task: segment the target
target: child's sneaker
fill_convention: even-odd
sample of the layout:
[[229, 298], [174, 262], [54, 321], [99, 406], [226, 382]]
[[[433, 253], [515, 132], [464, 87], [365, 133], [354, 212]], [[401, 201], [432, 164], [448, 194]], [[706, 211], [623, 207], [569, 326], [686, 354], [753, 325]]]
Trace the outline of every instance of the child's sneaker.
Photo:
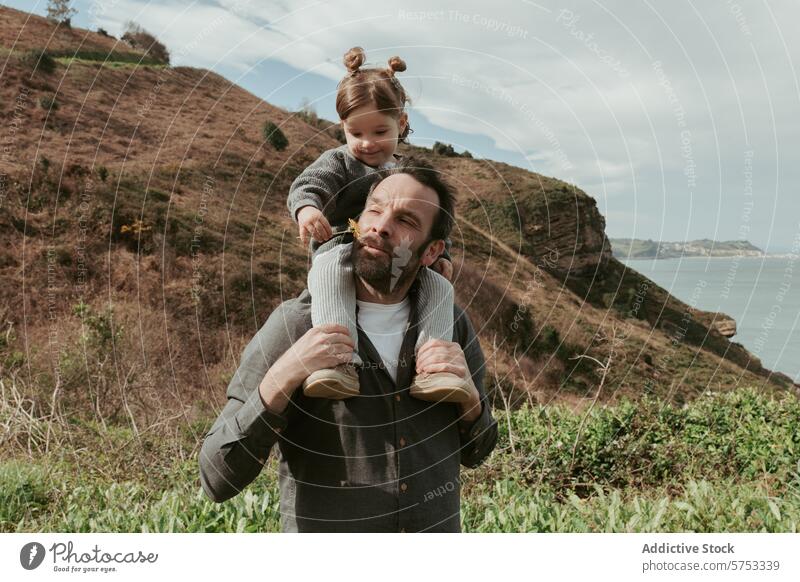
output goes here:
[[470, 382], [452, 373], [441, 372], [432, 374], [424, 373], [417, 374], [409, 390], [409, 395], [425, 401], [459, 403], [469, 401], [470, 393]]
[[303, 391], [306, 396], [313, 397], [336, 399], [343, 399], [358, 395], [360, 391], [358, 373], [352, 364], [339, 364], [336, 368], [318, 370], [309, 375], [303, 384]]

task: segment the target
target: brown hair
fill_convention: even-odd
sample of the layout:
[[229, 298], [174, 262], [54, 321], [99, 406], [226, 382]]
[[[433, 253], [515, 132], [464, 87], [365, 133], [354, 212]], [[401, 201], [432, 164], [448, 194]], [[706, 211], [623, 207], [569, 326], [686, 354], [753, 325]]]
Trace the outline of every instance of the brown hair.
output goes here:
[[408, 174], [421, 184], [435, 191], [438, 197], [439, 205], [438, 211], [433, 223], [427, 242], [440, 239], [444, 240], [448, 238], [455, 224], [456, 192], [450, 183], [430, 163], [423, 159], [405, 155], [398, 163], [389, 169], [378, 171], [378, 179], [372, 183], [368, 195], [371, 195], [381, 181], [392, 175], [399, 174]]
[[[395, 76], [395, 72], [406, 71], [406, 64], [400, 57], [394, 56], [389, 59], [387, 68], [360, 68], [366, 58], [362, 47], [353, 47], [344, 55], [343, 62], [349, 73], [339, 82], [336, 100], [336, 109], [340, 119], [344, 120], [356, 109], [362, 106], [372, 104], [380, 111], [398, 117], [402, 114], [406, 102], [410, 103], [410, 99], [399, 81]], [[411, 131], [407, 122], [405, 129], [398, 137], [398, 142], [404, 142]]]

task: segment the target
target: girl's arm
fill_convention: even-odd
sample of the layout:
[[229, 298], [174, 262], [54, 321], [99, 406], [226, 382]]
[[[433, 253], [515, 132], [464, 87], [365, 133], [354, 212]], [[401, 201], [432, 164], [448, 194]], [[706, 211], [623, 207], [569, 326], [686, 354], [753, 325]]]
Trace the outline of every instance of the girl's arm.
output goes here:
[[337, 148], [325, 152], [302, 172], [293, 182], [290, 188], [287, 200], [287, 206], [293, 220], [297, 223], [297, 211], [306, 206], [313, 206], [326, 214], [334, 208], [332, 202], [335, 197], [347, 184], [347, 180], [344, 156]]

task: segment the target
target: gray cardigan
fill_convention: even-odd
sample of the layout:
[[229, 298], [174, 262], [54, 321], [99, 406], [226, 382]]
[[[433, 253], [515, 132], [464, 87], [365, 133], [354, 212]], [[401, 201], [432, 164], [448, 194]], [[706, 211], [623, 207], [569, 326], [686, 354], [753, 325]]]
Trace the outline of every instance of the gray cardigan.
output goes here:
[[[320, 210], [330, 223], [334, 231], [347, 229], [349, 218], [357, 219], [363, 210], [370, 187], [377, 178], [381, 168], [375, 168], [362, 163], [349, 152], [348, 145], [343, 145], [326, 151], [303, 171], [293, 182], [290, 188], [287, 200], [287, 206], [293, 220], [297, 223], [297, 213], [303, 206], [312, 206]], [[449, 238], [445, 242], [446, 246], [442, 256], [450, 261], [451, 242]], [[312, 239], [312, 251], [316, 251], [320, 244]], [[394, 154], [396, 160], [402, 159], [402, 155]]]

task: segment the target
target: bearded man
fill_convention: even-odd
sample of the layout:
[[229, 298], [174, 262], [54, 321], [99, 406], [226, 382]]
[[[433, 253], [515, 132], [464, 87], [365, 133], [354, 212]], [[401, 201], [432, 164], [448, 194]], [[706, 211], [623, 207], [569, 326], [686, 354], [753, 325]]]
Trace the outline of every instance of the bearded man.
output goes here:
[[[416, 295], [417, 274], [437, 261], [454, 222], [454, 197], [451, 188], [428, 163], [409, 157], [381, 175], [371, 189], [357, 226], [361, 236], [354, 240], [352, 255], [357, 298], [358, 353], [363, 363], [357, 370], [360, 392], [353, 398], [324, 398], [307, 395], [301, 387], [312, 373], [349, 362], [355, 345], [346, 327], [335, 325], [312, 326], [310, 294], [306, 292], [279, 305], [245, 349], [239, 367], [227, 389], [228, 402], [204, 439], [199, 458], [201, 486], [211, 499], [220, 503], [234, 496], [257, 477], [273, 449], [277, 457], [280, 494], [281, 527], [284, 532], [461, 532], [459, 466], [476, 467], [492, 452], [497, 440], [497, 428], [484, 387], [484, 357], [468, 315], [455, 305], [452, 341], [431, 339], [414, 352], [418, 330]], [[469, 395], [459, 403], [418, 399], [409, 390], [415, 374], [453, 374], [467, 383]]]

